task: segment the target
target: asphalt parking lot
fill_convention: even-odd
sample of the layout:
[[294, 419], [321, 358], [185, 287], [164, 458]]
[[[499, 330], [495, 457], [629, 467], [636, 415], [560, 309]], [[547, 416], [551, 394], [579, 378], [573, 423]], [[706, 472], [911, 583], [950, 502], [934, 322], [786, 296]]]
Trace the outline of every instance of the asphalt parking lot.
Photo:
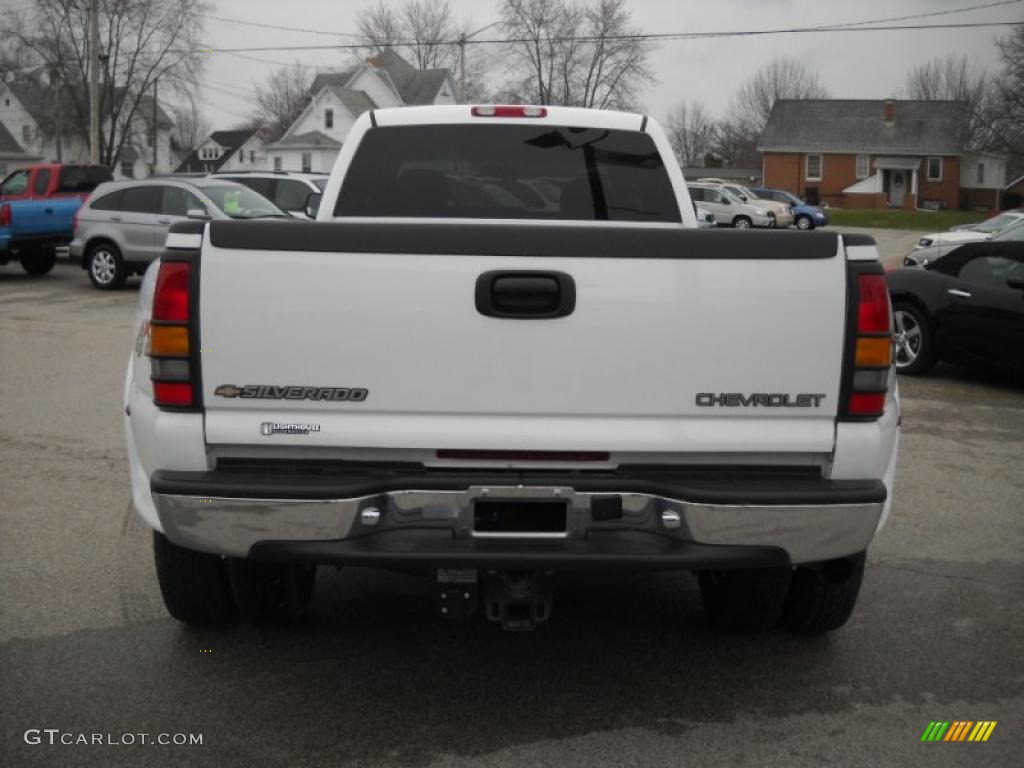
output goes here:
[[[61, 263], [49, 277], [29, 278], [15, 265], [0, 269], [0, 675], [0, 766], [363, 766], [1020, 765], [1024, 737], [1024, 383], [943, 366], [928, 378], [900, 380], [905, 416], [893, 519], [873, 545], [858, 609], [844, 630], [810, 641], [780, 633], [753, 637], [718, 636], [704, 624], [695, 582], [686, 574], [560, 581], [551, 622], [536, 633], [511, 635], [483, 622], [464, 627], [443, 625], [433, 615], [429, 584], [404, 575], [369, 570], [321, 571], [310, 618], [298, 627], [188, 630], [165, 615], [153, 574], [149, 534], [130, 509], [119, 402], [138, 281], [119, 292], [99, 293], [79, 269]], [[92, 734], [202, 733], [202, 746], [25, 744], [26, 729]], [[919, 743], [931, 720], [996, 720], [998, 724], [987, 744]]]

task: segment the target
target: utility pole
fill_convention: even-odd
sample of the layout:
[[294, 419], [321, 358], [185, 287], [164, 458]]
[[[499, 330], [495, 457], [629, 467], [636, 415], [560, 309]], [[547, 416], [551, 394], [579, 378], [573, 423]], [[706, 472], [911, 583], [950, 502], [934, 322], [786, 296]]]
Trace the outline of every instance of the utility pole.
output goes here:
[[154, 78], [153, 97], [152, 122], [152, 145], [153, 149], [152, 158], [152, 164], [150, 172], [150, 176], [155, 175], [158, 161], [158, 103], [157, 99], [158, 91], [158, 78]]
[[466, 46], [466, 33], [461, 33], [459, 39], [459, 45], [460, 53], [459, 57], [460, 71], [459, 96], [461, 103], [466, 103], [466, 68], [465, 64]]
[[89, 80], [90, 120], [89, 130], [90, 160], [91, 164], [98, 164], [100, 159], [99, 134], [99, 97], [98, 78], [100, 61], [99, 56], [99, 34], [98, 27], [99, 19], [98, 6], [99, 0], [90, 0], [89, 42], [90, 56]]
[[55, 67], [50, 69], [50, 83], [53, 96], [53, 103], [55, 118], [55, 133], [56, 159], [57, 163], [63, 163], [62, 150], [62, 121], [60, 91], [60, 81], [58, 71]]

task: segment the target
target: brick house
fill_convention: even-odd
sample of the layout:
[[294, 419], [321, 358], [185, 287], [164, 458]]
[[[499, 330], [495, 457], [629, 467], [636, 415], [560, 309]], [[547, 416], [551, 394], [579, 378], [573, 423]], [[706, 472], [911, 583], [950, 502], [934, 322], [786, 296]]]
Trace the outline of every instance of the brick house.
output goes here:
[[848, 208], [941, 208], [998, 209], [1006, 174], [1006, 160], [1002, 156], [966, 150], [961, 146], [966, 107], [962, 102], [893, 100], [779, 100], [773, 106], [762, 137], [764, 186], [782, 188], [810, 201]]

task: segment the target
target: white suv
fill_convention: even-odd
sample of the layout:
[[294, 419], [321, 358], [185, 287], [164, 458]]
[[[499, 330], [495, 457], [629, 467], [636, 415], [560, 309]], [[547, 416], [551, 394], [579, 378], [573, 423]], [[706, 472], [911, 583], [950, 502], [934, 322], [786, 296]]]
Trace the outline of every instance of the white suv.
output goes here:
[[329, 176], [319, 173], [280, 171], [257, 171], [249, 172], [235, 171], [211, 174], [212, 178], [228, 179], [246, 185], [273, 202], [283, 210], [296, 217], [306, 218], [306, 202], [311, 194], [321, 194]]

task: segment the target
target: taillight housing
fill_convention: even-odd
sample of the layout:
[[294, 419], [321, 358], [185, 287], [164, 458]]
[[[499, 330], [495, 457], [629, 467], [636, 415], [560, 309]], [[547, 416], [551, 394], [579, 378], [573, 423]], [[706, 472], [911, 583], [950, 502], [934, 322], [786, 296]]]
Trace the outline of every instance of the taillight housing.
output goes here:
[[847, 332], [847, 351], [844, 363], [844, 375], [840, 418], [850, 421], [867, 421], [879, 419], [884, 410], [893, 359], [891, 304], [883, 270], [876, 262], [849, 264]]
[[5, 227], [9, 227], [11, 224], [11, 210], [9, 205], [5, 203], [0, 203], [0, 226]]
[[79, 221], [79, 215], [81, 210], [81, 206], [73, 213], [72, 224], [72, 230], [73, 234], [77, 234], [78, 227]]
[[471, 114], [476, 117], [535, 118], [543, 118], [547, 116], [547, 111], [546, 107], [530, 105], [480, 105], [471, 108]]
[[156, 279], [149, 332], [149, 352], [155, 404], [160, 408], [173, 410], [194, 409], [198, 404], [193, 348], [195, 341], [191, 322], [192, 306], [192, 264], [186, 261], [162, 261]]

